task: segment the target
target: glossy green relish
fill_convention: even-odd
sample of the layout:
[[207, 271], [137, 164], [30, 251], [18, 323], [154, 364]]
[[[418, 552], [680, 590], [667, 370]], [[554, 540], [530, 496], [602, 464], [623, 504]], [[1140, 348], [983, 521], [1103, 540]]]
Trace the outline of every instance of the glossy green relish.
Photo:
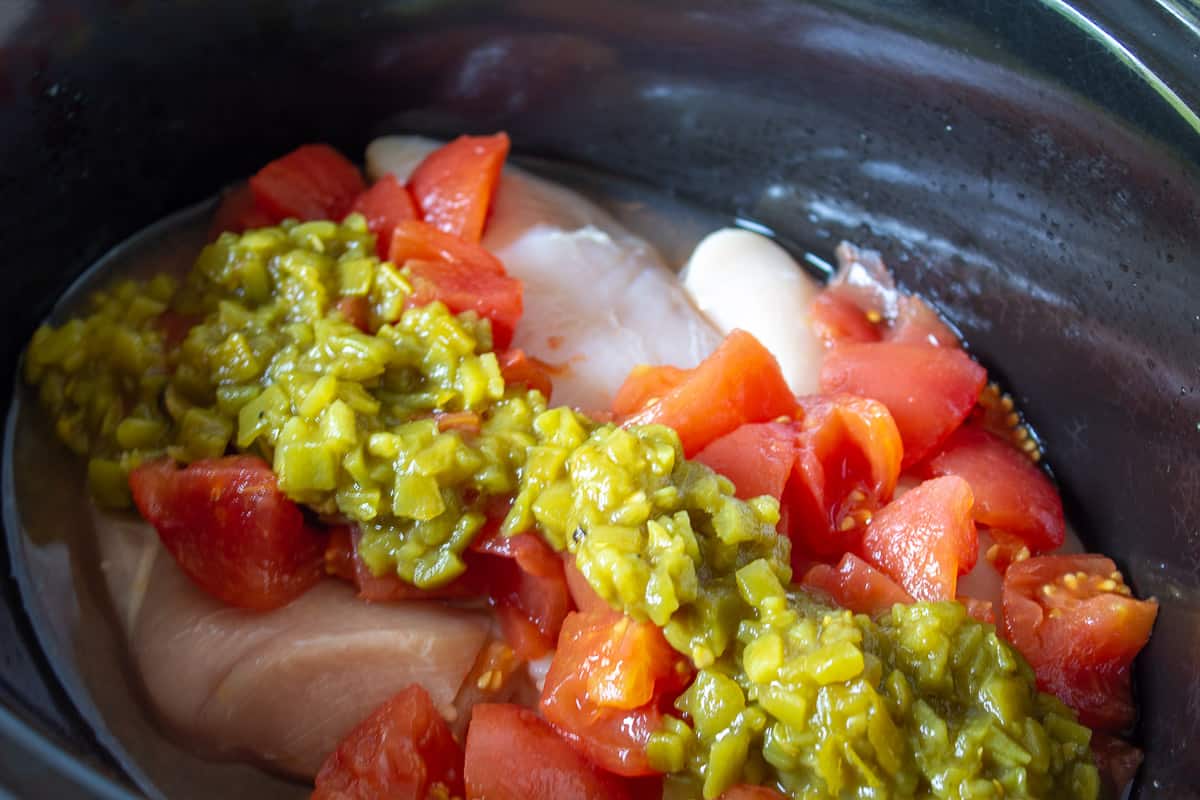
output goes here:
[[[616, 609], [661, 626], [669, 642], [696, 665], [698, 678], [676, 703], [681, 714], [650, 740], [649, 757], [667, 774], [666, 797], [716, 797], [735, 782], [767, 783], [797, 798], [1096, 798], [1099, 781], [1089, 753], [1089, 734], [1059, 702], [1036, 691], [1029, 665], [987, 625], [973, 621], [957, 603], [901, 605], [877, 621], [834, 608], [790, 587], [789, 542], [775, 532], [779, 508], [771, 497], [739, 501], [729, 480], [684, 457], [677, 434], [665, 427], [601, 425], [566, 407], [549, 409], [540, 393], [503, 382], [488, 322], [472, 314], [453, 315], [440, 303], [406, 309], [411, 287], [402, 267], [379, 261], [362, 217], [353, 214], [344, 222], [293, 223], [222, 237], [204, 249], [181, 287], [167, 277], [120, 283], [93, 296], [87, 315], [36, 331], [24, 367], [64, 442], [88, 459], [88, 478], [98, 503], [128, 506], [127, 472], [142, 461], [167, 455], [183, 463], [236, 451], [257, 454], [272, 464], [285, 494], [328, 518], [355, 521], [363, 531], [358, 550], [372, 572], [393, 573], [423, 589], [441, 586], [463, 573], [462, 553], [484, 526], [487, 512], [511, 501], [501, 532], [538, 531], [554, 549], [569, 551], [593, 589]], [[368, 334], [343, 317], [338, 305], [349, 298], [368, 308]]]

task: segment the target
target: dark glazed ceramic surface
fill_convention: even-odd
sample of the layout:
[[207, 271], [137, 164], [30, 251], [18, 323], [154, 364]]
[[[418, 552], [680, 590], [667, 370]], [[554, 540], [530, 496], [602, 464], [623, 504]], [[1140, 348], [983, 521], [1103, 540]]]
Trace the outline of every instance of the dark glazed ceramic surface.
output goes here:
[[[29, 333], [69, 282], [110, 247], [159, 217], [197, 201], [296, 143], [320, 139], [356, 153], [376, 133], [405, 130], [442, 134], [506, 128], [522, 152], [588, 164], [773, 227], [785, 241], [828, 255], [840, 237], [880, 248], [908, 287], [924, 292], [960, 326], [977, 356], [1004, 379], [1043, 437], [1075, 523], [1089, 547], [1113, 555], [1141, 592], [1163, 603], [1155, 637], [1139, 664], [1142, 744], [1148, 752], [1138, 797], [1200, 797], [1200, 303], [1200, 137], [1188, 108], [1200, 86], [1200, 60], [1185, 5], [1163, 0], [1136, 10], [1117, 4], [1009, 3], [896, 3], [885, 7], [779, 2], [577, 3], [531, 0], [502, 5], [482, 2], [46, 2], [15, 0], [0, 7], [0, 237], [4, 247], [0, 372], [8, 376]], [[47, 763], [39, 780], [93, 794], [105, 791], [94, 774], [66, 775], [72, 758], [122, 781], [115, 761], [96, 744], [109, 734], [84, 720], [52, 680], [29, 621], [73, 609], [70, 591], [23, 599], [9, 583], [0, 620], [1, 782], [33, 791], [22, 763]], [[1094, 15], [1175, 94], [1163, 94], [1105, 47], [1085, 22]], [[17, 572], [37, 546], [8, 531]], [[46, 756], [48, 743], [64, 748], [64, 756]]]

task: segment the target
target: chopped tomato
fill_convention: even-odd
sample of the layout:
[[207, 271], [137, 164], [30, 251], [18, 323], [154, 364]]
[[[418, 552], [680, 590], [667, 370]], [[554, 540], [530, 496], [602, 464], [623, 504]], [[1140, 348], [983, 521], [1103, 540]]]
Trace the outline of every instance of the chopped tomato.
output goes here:
[[783, 529], [793, 541], [793, 561], [797, 566], [802, 557], [834, 558], [857, 547], [864, 526], [872, 513], [891, 499], [899, 475], [902, 453], [900, 434], [888, 410], [878, 401], [846, 395], [800, 398], [805, 413], [799, 425], [801, 450], [783, 498]]
[[1037, 556], [1011, 565], [1005, 574], [1002, 592], [1004, 625], [1007, 637], [1033, 666], [1040, 688], [1053, 694], [1078, 712], [1082, 723], [1099, 730], [1117, 731], [1131, 724], [1134, 717], [1130, 671], [1133, 660], [1149, 638], [1158, 611], [1157, 601], [1134, 599], [1111, 559], [1097, 555], [1073, 555], [1065, 556]]
[[608, 612], [612, 610], [608, 603], [593, 589], [587, 579], [575, 564], [573, 556], [566, 554], [564, 558], [564, 571], [573, 606], [580, 612]]
[[798, 433], [791, 424], [769, 422], [746, 424], [710, 443], [694, 456], [694, 460], [706, 465], [733, 481], [738, 498], [747, 499], [766, 494], [780, 500], [797, 459]]
[[863, 537], [862, 548], [866, 560], [894, 579], [917, 601], [951, 600], [956, 597], [957, 576], [971, 570], [977, 558], [978, 541], [971, 513], [973, 500], [970, 486], [960, 478], [949, 476], [926, 481], [902, 495], [875, 514]]
[[363, 295], [341, 297], [335, 304], [335, 308], [346, 320], [363, 332], [370, 332], [370, 306], [368, 298]]
[[971, 411], [986, 381], [986, 371], [958, 348], [938, 347], [892, 342], [840, 344], [828, 353], [821, 370], [821, 385], [824, 392], [853, 394], [878, 400], [890, 409], [904, 444], [903, 467], [907, 468], [928, 456], [957, 428]]
[[892, 321], [886, 339], [895, 342], [947, 347], [958, 347], [960, 343], [959, 337], [921, 297], [914, 295], [906, 295], [899, 298], [897, 317]]
[[414, 288], [408, 302], [410, 306], [418, 306], [441, 300], [453, 314], [472, 310], [491, 320], [494, 345], [497, 349], [506, 348], [511, 342], [514, 331], [523, 311], [523, 283], [506, 275], [482, 272], [469, 265], [455, 262], [425, 261], [410, 260], [406, 263], [405, 270]]
[[996, 624], [995, 613], [992, 600], [982, 600], [967, 596], [959, 596], [958, 601], [964, 605], [969, 615], [978, 621], [989, 624]]
[[627, 777], [655, 774], [644, 751], [651, 734], [663, 727], [663, 707], [670, 703], [691, 680], [691, 672], [684, 659], [671, 648], [658, 627], [649, 622], [636, 622], [615, 612], [570, 613], [564, 623], [556, 651], [544, 683], [540, 707], [545, 717], [579, 752], [604, 769]]
[[209, 239], [214, 240], [223, 232], [241, 233], [246, 230], [270, 226], [278, 221], [257, 206], [251, 189], [247, 184], [224, 192], [210, 227]]
[[975, 499], [974, 518], [979, 523], [1002, 530], [1018, 537], [1035, 553], [1052, 550], [1062, 545], [1065, 537], [1065, 526], [1062, 503], [1057, 491], [1047, 476], [1024, 455], [996, 436], [974, 427], [962, 427], [949, 438], [939, 453], [924, 466], [923, 473], [930, 476], [957, 475], [970, 483]]
[[553, 649], [571, 605], [562, 559], [536, 534], [527, 533], [507, 537], [495, 532], [479, 537], [472, 545], [472, 551], [490, 558], [486, 563], [473, 562], [469, 568], [480, 575], [495, 606], [505, 639], [518, 657], [527, 660], [541, 657]]
[[350, 211], [360, 213], [365, 217], [368, 228], [376, 237], [377, 251], [381, 259], [387, 259], [389, 255], [393, 230], [400, 222], [417, 219], [417, 210], [407, 187], [398, 181], [394, 175], [389, 172], [356, 198]]
[[463, 753], [426, 690], [417, 683], [403, 690], [381, 706], [347, 735], [324, 763], [316, 776], [313, 800], [373, 800], [377, 798], [396, 798], [400, 800], [423, 800], [427, 798], [462, 796], [464, 791], [463, 774]]
[[717, 800], [788, 800], [787, 796], [773, 788], [762, 786], [756, 786], [745, 784], [740, 784], [729, 788], [719, 796]]
[[469, 242], [446, 233], [426, 223], [414, 220], [407, 220], [395, 225], [387, 258], [398, 267], [403, 267], [407, 261], [440, 261], [459, 264], [470, 268], [474, 273], [502, 276], [507, 274], [501, 262], [487, 250], [478, 244]]
[[510, 349], [498, 354], [498, 359], [502, 376], [507, 384], [523, 384], [529, 389], [539, 391], [548, 402], [552, 393], [552, 375], [555, 369], [539, 359], [528, 356], [522, 349]]
[[687, 379], [691, 371], [667, 365], [656, 366], [644, 365], [634, 366], [613, 399], [612, 410], [616, 415], [625, 416], [633, 414], [645, 407], [648, 403], [661, 397]]
[[625, 424], [661, 424], [675, 429], [680, 437], [685, 455], [691, 457], [709, 443], [746, 423], [768, 421], [782, 416], [791, 417], [797, 406], [795, 398], [788, 387], [776, 360], [750, 333], [734, 329], [719, 347], [698, 366], [689, 372], [686, 379], [653, 403], [627, 419]]
[[1126, 790], [1133, 781], [1144, 757], [1141, 750], [1125, 741], [1101, 732], [1092, 732], [1091, 747], [1093, 757], [1107, 791], [1102, 792], [1102, 797], [1124, 797]]
[[466, 740], [464, 768], [467, 800], [631, 800], [626, 782], [595, 767], [558, 735], [553, 728], [533, 712], [515, 705], [479, 704], [474, 707]]
[[1029, 547], [1024, 540], [999, 529], [990, 529], [984, 533], [992, 540], [984, 554], [988, 561], [999, 574], [1003, 575], [1011, 564], [1029, 558], [1031, 554]]
[[913, 603], [913, 599], [893, 580], [852, 553], [846, 553], [836, 568], [826, 564], [815, 564], [803, 577], [802, 584], [819, 590], [830, 596], [839, 606], [858, 613], [874, 615], [888, 611], [893, 605]]
[[867, 314], [851, 300], [835, 289], [831, 288], [821, 292], [814, 301], [811, 308], [812, 321], [814, 332], [827, 346], [842, 342], [870, 342], [879, 341], [881, 337], [879, 326], [868, 319]]
[[462, 136], [430, 153], [416, 168], [409, 179], [409, 185], [420, 209], [424, 220], [439, 229], [469, 242], [478, 242], [481, 238], [487, 216], [510, 145], [508, 134], [501, 132], [490, 136]]
[[290, 216], [301, 220], [342, 219], [364, 188], [364, 183], [358, 169], [335, 149], [323, 144], [311, 144], [300, 147], [288, 154], [269, 163], [250, 179], [249, 184], [257, 206], [276, 222]]
[[198, 461], [181, 470], [169, 459], [144, 463], [130, 474], [130, 489], [140, 514], [155, 527], [162, 542], [186, 574], [205, 591], [229, 605], [260, 611], [282, 607], [312, 587], [321, 578], [326, 537], [306, 524], [300, 508], [283, 494], [269, 464], [249, 455]]

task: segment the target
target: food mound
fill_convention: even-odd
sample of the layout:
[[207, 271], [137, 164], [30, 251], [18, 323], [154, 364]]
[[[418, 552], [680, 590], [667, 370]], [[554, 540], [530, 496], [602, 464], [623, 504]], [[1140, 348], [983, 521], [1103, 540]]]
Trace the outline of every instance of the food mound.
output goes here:
[[[386, 625], [391, 609], [465, 615], [491, 608], [452, 687], [434, 690], [435, 676], [420, 677], [338, 730], [340, 745], [318, 745], [319, 770], [301, 759], [274, 767], [314, 780], [314, 797], [447, 798], [1093, 798], [1128, 781], [1140, 755], [1118, 737], [1134, 723], [1130, 667], [1155, 622], [1156, 603], [1133, 598], [1115, 565], [1103, 556], [1059, 554], [1067, 535], [1058, 491], [1037, 464], [1039, 444], [949, 327], [921, 299], [898, 290], [876, 254], [842, 245], [836, 279], [782, 329], [729, 325], [719, 297], [737, 276], [708, 274], [697, 250], [689, 279], [713, 342], [697, 363], [637, 364], [602, 407], [553, 405], [555, 382], [568, 382], [572, 363], [549, 363], [522, 348], [527, 287], [487, 245], [510, 141], [502, 134], [461, 138], [428, 152], [408, 175], [385, 173], [368, 187], [356, 166], [325, 145], [306, 145], [271, 163], [221, 201], [210, 241], [184, 280], [123, 281], [93, 295], [87, 314], [35, 333], [24, 366], [63, 442], [84, 458], [93, 499], [103, 509], [135, 508], [205, 602], [245, 610], [237, 625], [252, 626], [305, 604], [308, 619], [340, 581]], [[438, 671], [433, 645], [451, 629], [439, 621], [400, 646], [426, 673]], [[1004, 579], [997, 597], [966, 596], [958, 578], [981, 569]], [[775, 356], [809, 340], [818, 362], [807, 372]], [[500, 693], [519, 674], [529, 690]], [[249, 741], [238, 757], [271, 748]], [[573, 248], [605, 245], [593, 234]]]

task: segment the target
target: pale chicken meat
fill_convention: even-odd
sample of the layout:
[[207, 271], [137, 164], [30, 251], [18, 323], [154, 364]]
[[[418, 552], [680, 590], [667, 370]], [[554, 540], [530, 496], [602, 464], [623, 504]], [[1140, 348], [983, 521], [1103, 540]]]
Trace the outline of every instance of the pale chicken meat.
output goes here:
[[460, 695], [473, 696], [467, 679], [481, 651], [493, 636], [491, 615], [486, 609], [457, 608], [430, 602], [370, 604], [357, 599], [352, 587], [327, 579], [289, 605], [269, 613], [254, 613], [227, 606], [198, 589], [180, 570], [147, 523], [98, 513], [95, 526], [102, 553], [102, 567], [120, 620], [143, 683], [163, 723], [194, 749], [216, 757], [247, 758], [277, 772], [310, 778], [340, 739], [377, 706], [411, 683], [421, 683], [449, 719], [456, 721], [470, 709], [455, 706]]
[[[541, 359], [565, 368], [555, 377], [553, 402], [596, 412], [608, 409], [614, 393], [634, 366], [641, 364], [667, 364], [687, 368], [697, 365], [720, 341], [720, 332], [694, 308], [677, 280], [651, 246], [622, 228], [611, 216], [577, 194], [510, 166], [502, 174], [482, 244], [498, 256], [510, 274], [523, 281], [525, 311], [512, 344]], [[367, 149], [367, 169], [372, 180], [390, 172], [402, 181], [438, 143], [418, 137], [396, 136], [375, 140]]]

